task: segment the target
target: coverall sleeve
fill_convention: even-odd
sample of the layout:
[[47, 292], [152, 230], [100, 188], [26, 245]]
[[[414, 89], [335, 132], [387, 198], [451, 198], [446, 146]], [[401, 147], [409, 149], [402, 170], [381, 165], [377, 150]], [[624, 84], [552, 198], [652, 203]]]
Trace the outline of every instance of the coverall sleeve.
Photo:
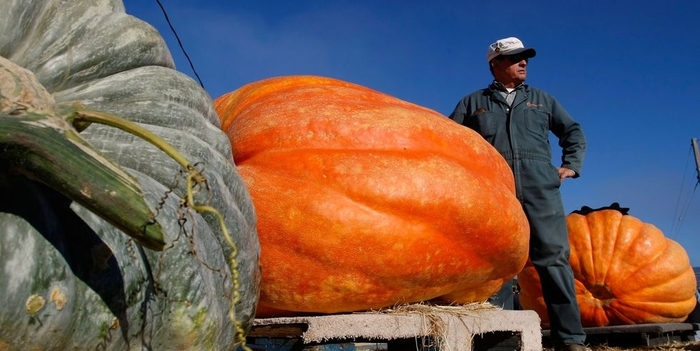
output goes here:
[[559, 140], [559, 145], [562, 149], [562, 162], [561, 166], [573, 170], [576, 174], [574, 178], [579, 177], [586, 149], [586, 141], [585, 136], [579, 123], [575, 121], [557, 100], [553, 98], [552, 111], [552, 116], [550, 128], [553, 133]]
[[467, 110], [465, 99], [461, 99], [457, 104], [453, 111], [449, 116], [449, 118], [453, 120], [459, 124], [463, 124], [464, 121], [466, 116]]

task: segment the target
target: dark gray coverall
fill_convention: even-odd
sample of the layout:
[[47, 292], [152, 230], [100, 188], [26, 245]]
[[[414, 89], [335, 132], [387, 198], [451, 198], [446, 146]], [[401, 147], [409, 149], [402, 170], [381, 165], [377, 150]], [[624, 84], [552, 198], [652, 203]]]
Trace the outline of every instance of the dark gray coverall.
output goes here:
[[[450, 116], [451, 119], [478, 132], [501, 153], [512, 169], [515, 180], [517, 196], [528, 219], [531, 231], [529, 252], [530, 258], [541, 279], [543, 294], [548, 310], [552, 340], [556, 343], [573, 343], [584, 344], [585, 336], [580, 320], [580, 313], [576, 300], [572, 268], [569, 264], [569, 253], [568, 232], [564, 210], [559, 189], [561, 183], [557, 168], [553, 165], [549, 136], [550, 130], [559, 140], [559, 145], [562, 149], [562, 166], [574, 171], [579, 175], [586, 146], [585, 138], [580, 126], [554, 97], [543, 91], [526, 85], [519, 85], [511, 107], [501, 92], [503, 88], [495, 81], [488, 88], [477, 91], [465, 97], [459, 102]], [[506, 290], [512, 293], [510, 282]]]

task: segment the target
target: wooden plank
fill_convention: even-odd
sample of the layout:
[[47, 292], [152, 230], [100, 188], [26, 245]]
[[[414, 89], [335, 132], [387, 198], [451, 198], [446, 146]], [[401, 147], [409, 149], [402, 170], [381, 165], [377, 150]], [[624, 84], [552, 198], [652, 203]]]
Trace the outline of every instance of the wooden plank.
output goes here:
[[308, 324], [304, 323], [293, 324], [288, 324], [255, 325], [250, 330], [247, 335], [249, 337], [285, 338], [301, 338], [302, 334], [308, 330]]
[[[633, 333], [664, 333], [682, 331], [687, 331], [700, 330], [700, 323], [656, 323], [654, 324], [619, 325], [615, 326], [597, 327], [589, 327], [583, 328], [587, 335], [604, 334]], [[551, 333], [549, 329], [542, 330], [544, 336], [549, 337]]]
[[662, 333], [680, 331], [685, 331], [696, 330], [692, 323], [659, 323], [657, 324], [648, 324], [626, 325], [603, 327], [596, 327], [584, 328], [584, 331], [588, 334], [597, 334], [620, 333]]
[[[676, 341], [686, 341], [693, 340], [695, 332], [700, 329], [700, 323], [655, 323], [651, 324], [625, 325], [601, 327], [587, 327], [583, 329], [587, 335], [586, 343], [590, 345], [606, 344], [610, 346], [626, 347], [653, 346], [667, 345]], [[550, 330], [543, 330], [543, 344], [548, 345], [552, 342], [549, 340]]]

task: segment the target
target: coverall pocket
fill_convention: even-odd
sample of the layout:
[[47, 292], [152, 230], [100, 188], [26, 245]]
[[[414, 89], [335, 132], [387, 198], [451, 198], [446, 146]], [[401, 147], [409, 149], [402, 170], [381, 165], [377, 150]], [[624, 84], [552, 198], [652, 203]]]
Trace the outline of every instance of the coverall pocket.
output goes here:
[[526, 109], [526, 126], [528, 131], [539, 137], [548, 137], [549, 127], [549, 116], [547, 112], [539, 109], [534, 108]]
[[469, 117], [468, 127], [476, 131], [488, 140], [496, 134], [498, 127], [497, 115], [490, 111], [484, 111]]

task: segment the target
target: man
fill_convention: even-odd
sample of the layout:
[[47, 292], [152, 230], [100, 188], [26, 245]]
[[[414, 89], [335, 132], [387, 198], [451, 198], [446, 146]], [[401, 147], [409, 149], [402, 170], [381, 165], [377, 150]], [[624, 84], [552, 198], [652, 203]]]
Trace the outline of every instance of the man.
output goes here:
[[[488, 47], [487, 59], [494, 80], [487, 88], [479, 90], [465, 97], [459, 102], [450, 116], [453, 120], [478, 132], [500, 152], [512, 169], [516, 185], [516, 194], [529, 221], [531, 231], [529, 256], [541, 278], [543, 295], [548, 309], [552, 340], [556, 350], [584, 350], [585, 334], [581, 325], [579, 308], [576, 300], [573, 274], [569, 262], [568, 232], [559, 187], [565, 178], [578, 178], [586, 146], [585, 138], [580, 126], [566, 111], [556, 99], [544, 91], [523, 84], [526, 78], [529, 59], [535, 57], [536, 51], [532, 48], [527, 48], [515, 36], [496, 41]], [[559, 168], [552, 165], [549, 131], [559, 138], [559, 145], [562, 149], [562, 162]], [[502, 290], [512, 294], [511, 282]]]

